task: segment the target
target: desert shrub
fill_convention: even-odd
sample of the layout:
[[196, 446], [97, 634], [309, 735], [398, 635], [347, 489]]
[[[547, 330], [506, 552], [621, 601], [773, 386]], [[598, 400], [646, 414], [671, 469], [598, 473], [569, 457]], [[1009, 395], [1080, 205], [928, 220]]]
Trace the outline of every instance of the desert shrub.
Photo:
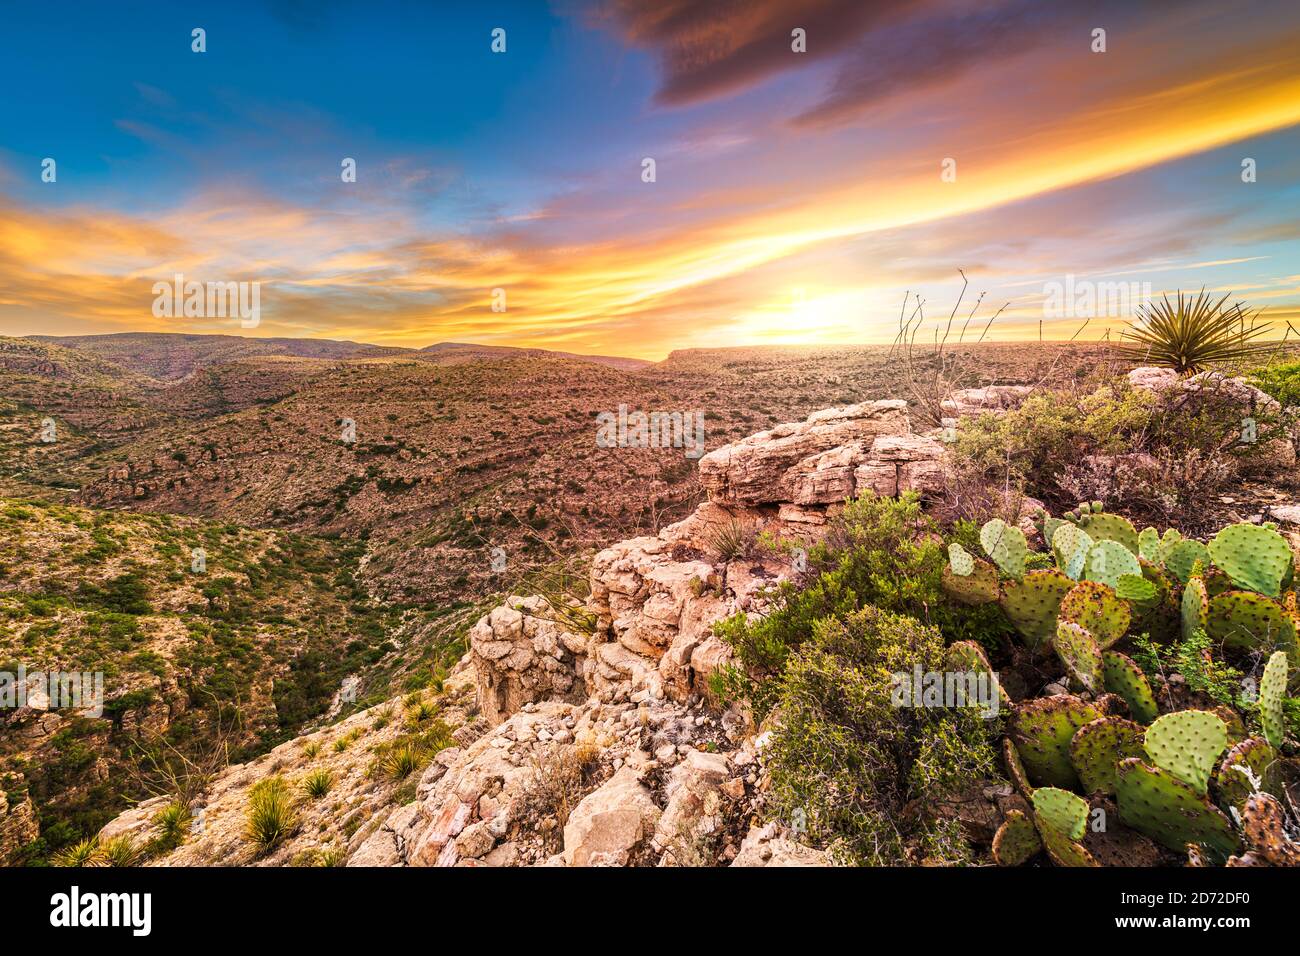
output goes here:
[[419, 749], [411, 743], [404, 743], [394, 747], [382, 756], [379, 761], [379, 768], [385, 776], [395, 780], [403, 780], [420, 768], [423, 758]]
[[262, 780], [250, 790], [246, 819], [245, 835], [255, 846], [259, 853], [266, 853], [276, 848], [296, 830], [298, 823], [298, 815], [284, 780], [276, 775]]
[[[742, 613], [717, 623], [713, 631], [734, 649], [738, 664], [716, 671], [711, 688], [724, 699], [748, 698], [761, 719], [771, 706], [774, 690], [771, 680], [784, 672], [787, 660], [812, 633], [815, 623], [826, 618], [844, 618], [865, 606], [908, 614], [939, 627], [950, 640], [967, 639], [994, 646], [1009, 629], [1004, 617], [991, 607], [957, 607], [945, 598], [940, 586], [947, 548], [934, 522], [923, 514], [917, 495], [909, 492], [897, 499], [866, 495], [849, 503], [835, 520], [824, 541], [809, 550], [810, 577], [800, 585], [786, 581], [775, 591], [769, 614], [753, 622]], [[963, 523], [957, 533], [977, 539], [978, 531]]]
[[781, 820], [801, 820], [811, 841], [828, 847], [845, 862], [870, 865], [895, 865], [912, 862], [918, 845], [933, 860], [963, 862], [965, 846], [945, 824], [929, 822], [903, 810], [910, 801], [923, 795], [930, 806], [976, 781], [997, 775], [991, 736], [997, 729], [974, 710], [898, 707], [892, 699], [893, 673], [941, 670], [945, 643], [940, 632], [911, 618], [865, 606], [849, 613], [820, 619], [776, 680], [775, 703], [781, 715], [767, 752], [771, 777], [770, 808]]
[[1300, 407], [1300, 361], [1279, 364], [1255, 370], [1249, 376], [1248, 381], [1269, 395], [1285, 407]]
[[1250, 412], [1258, 427], [1258, 443], [1241, 445], [1243, 410], [1241, 399], [1222, 378], [1209, 377], [1199, 390], [1172, 389], [1161, 394], [1131, 388], [1125, 379], [1114, 379], [1096, 390], [1076, 391], [1062, 389], [1033, 394], [1018, 408], [999, 415], [986, 414], [964, 422], [958, 432], [951, 469], [955, 484], [983, 484], [1019, 490], [1062, 510], [1081, 500], [1102, 500], [1140, 520], [1179, 524], [1196, 519], [1206, 497], [1235, 484], [1240, 469], [1267, 459], [1267, 441], [1285, 432], [1286, 421], [1262, 408]]
[[313, 740], [304, 744], [302, 749], [303, 755], [309, 759], [313, 759], [320, 753], [320, 742]]

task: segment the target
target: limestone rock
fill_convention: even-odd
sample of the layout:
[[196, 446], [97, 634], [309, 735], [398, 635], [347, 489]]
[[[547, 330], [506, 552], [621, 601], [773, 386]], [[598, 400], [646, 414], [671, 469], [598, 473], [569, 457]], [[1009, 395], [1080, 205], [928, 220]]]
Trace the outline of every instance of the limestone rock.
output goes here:
[[623, 866], [636, 861], [637, 853], [647, 844], [662, 815], [649, 790], [631, 767], [625, 767], [599, 788], [584, 798], [572, 812], [564, 829], [564, 862], [570, 866]]
[[[794, 487], [808, 471], [808, 466], [795, 468], [820, 453], [846, 446], [884, 434], [902, 434], [910, 431], [905, 402], [897, 399], [864, 403], [814, 412], [804, 422], [783, 424], [715, 450], [699, 459], [699, 475], [702, 484], [714, 500], [748, 504], [793, 502]], [[823, 476], [829, 481], [833, 475]]]

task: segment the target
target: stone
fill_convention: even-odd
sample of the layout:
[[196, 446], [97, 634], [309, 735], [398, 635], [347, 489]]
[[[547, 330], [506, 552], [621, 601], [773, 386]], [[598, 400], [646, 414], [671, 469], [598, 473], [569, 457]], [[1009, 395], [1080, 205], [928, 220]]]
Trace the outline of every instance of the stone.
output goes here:
[[[794, 488], [810, 468], [801, 464], [819, 454], [883, 434], [902, 434], [910, 431], [905, 403], [899, 399], [864, 403], [814, 412], [804, 422], [781, 425], [714, 450], [701, 458], [698, 465], [700, 481], [713, 500], [745, 504], [791, 502]], [[843, 457], [852, 459], [851, 452]]]
[[641, 782], [633, 769], [628, 767], [621, 770], [600, 787], [584, 798], [573, 810], [564, 829], [564, 860], [567, 866], [626, 865], [635, 861], [637, 852], [643, 848], [654, 832], [661, 814], [648, 788]]

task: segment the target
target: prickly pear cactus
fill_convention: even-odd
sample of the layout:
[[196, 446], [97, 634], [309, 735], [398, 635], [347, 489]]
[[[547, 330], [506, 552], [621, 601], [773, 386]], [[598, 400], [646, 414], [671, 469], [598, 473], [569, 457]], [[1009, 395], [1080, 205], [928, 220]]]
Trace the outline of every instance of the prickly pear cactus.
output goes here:
[[1077, 732], [1070, 745], [1072, 762], [1086, 793], [1102, 793], [1110, 795], [1115, 794], [1118, 761], [1130, 757], [1141, 757], [1145, 753], [1142, 743], [1143, 729], [1139, 724], [1118, 716], [1102, 717], [1085, 725]]
[[1190, 639], [1197, 631], [1206, 630], [1209, 610], [1209, 601], [1203, 579], [1197, 574], [1188, 580], [1182, 596], [1180, 612], [1182, 633], [1184, 640]]
[[995, 835], [992, 850], [995, 862], [1000, 866], [1019, 866], [1034, 856], [1042, 850], [1042, 844], [1035, 826], [1023, 812], [1011, 809]]
[[1025, 768], [1014, 743], [1009, 737], [1003, 737], [1002, 742], [1002, 751], [1007, 775], [1019, 793], [1026, 799], [1032, 799], [1033, 788], [1029, 781]]
[[1051, 787], [1043, 787], [1034, 792], [1032, 802], [1036, 818], [1041, 826], [1049, 826], [1070, 839], [1076, 841], [1082, 838], [1086, 829], [1088, 813], [1088, 804], [1074, 793]]
[[950, 566], [953, 574], [960, 577], [969, 576], [975, 569], [975, 559], [960, 543], [954, 542], [949, 545], [948, 550]]
[[[1272, 796], [1260, 793], [1249, 798], [1242, 813], [1243, 832], [1250, 851], [1247, 856], [1253, 857], [1264, 864], [1274, 866], [1300, 866], [1300, 845], [1292, 840], [1286, 832], [1284, 823], [1285, 817], [1282, 804]], [[1255, 862], [1234, 861], [1229, 865], [1250, 865]]]
[[958, 602], [969, 605], [980, 605], [994, 602], [998, 600], [1000, 592], [997, 569], [987, 561], [972, 559], [972, 570], [965, 575], [955, 574], [951, 567], [944, 567], [941, 579], [941, 586], [946, 593]]
[[1031, 649], [1046, 648], [1055, 637], [1057, 621], [1061, 601], [1074, 584], [1068, 577], [1055, 569], [1027, 572], [1022, 580], [1006, 582], [1000, 601], [1001, 605], [1009, 620]]
[[1088, 553], [1094, 544], [1093, 539], [1084, 531], [1073, 524], [1066, 523], [1056, 527], [1051, 543], [1058, 567], [1070, 578], [1077, 581], [1082, 577]]
[[1100, 865], [1092, 854], [1081, 844], [1058, 831], [1055, 827], [1039, 822], [1039, 833], [1045, 850], [1055, 865], [1063, 867], [1096, 867]]
[[1253, 737], [1242, 741], [1231, 747], [1223, 759], [1215, 776], [1216, 789], [1220, 806], [1229, 813], [1234, 808], [1240, 813], [1249, 797], [1257, 792], [1280, 793], [1281, 769], [1276, 750], [1262, 737]]
[[1296, 621], [1283, 605], [1258, 593], [1237, 590], [1224, 592], [1209, 600], [1206, 621], [1207, 634], [1217, 643], [1229, 648], [1248, 650], [1277, 647], [1287, 650], [1294, 654], [1296, 646]]
[[1116, 587], [1120, 578], [1126, 575], [1141, 576], [1142, 570], [1135, 553], [1118, 542], [1110, 540], [1096, 542], [1088, 553], [1083, 572], [1083, 579], [1105, 584], [1112, 588]]
[[1188, 710], [1164, 715], [1151, 724], [1146, 730], [1144, 744], [1147, 753], [1157, 766], [1169, 772], [1202, 794], [1206, 792], [1210, 776], [1227, 744], [1227, 729], [1222, 719], [1209, 711]]
[[[982, 674], [987, 675], [992, 686], [996, 687], [999, 695], [999, 707], [1011, 708], [1012, 703], [1004, 688], [999, 683], [986, 655], [980, 645], [972, 641], [959, 641], [949, 646], [945, 651], [944, 664], [945, 670], [950, 673]], [[984, 701], [970, 700], [967, 705], [983, 707], [988, 705]]]
[[1060, 620], [1053, 645], [1059, 658], [1073, 680], [1091, 693], [1098, 691], [1101, 685], [1102, 665], [1102, 652], [1096, 641], [1087, 629], [1072, 621]]
[[1019, 580], [1025, 574], [1025, 562], [1029, 557], [1029, 542], [1025, 540], [1025, 533], [1014, 525], [1008, 524], [999, 517], [985, 523], [980, 530], [980, 543], [984, 551], [1007, 577]]
[[1037, 786], [1051, 786], [1072, 790], [1078, 787], [1079, 781], [1070, 758], [1069, 745], [1078, 728], [1104, 715], [1093, 705], [1071, 695], [1058, 695], [1024, 702], [1017, 707], [1009, 723], [1009, 736], [1014, 743], [1030, 782]]
[[1160, 536], [1155, 528], [1147, 527], [1138, 534], [1138, 555], [1143, 560], [1155, 564], [1161, 564], [1160, 547]]
[[1124, 575], [1119, 578], [1115, 588], [1115, 594], [1118, 598], [1131, 603], [1140, 610], [1146, 610], [1158, 598], [1160, 591], [1156, 584], [1149, 580], [1145, 576], [1129, 575]]
[[1279, 650], [1272, 655], [1266, 665], [1259, 688], [1260, 721], [1267, 741], [1274, 747], [1281, 747], [1285, 737], [1285, 729], [1283, 703], [1286, 692], [1288, 669], [1288, 663], [1286, 653]]
[[1079, 524], [1095, 542], [1104, 541], [1113, 541], [1119, 543], [1136, 556], [1140, 550], [1139, 536], [1131, 522], [1119, 515], [1102, 512], [1080, 516]]
[[1134, 661], [1119, 652], [1110, 651], [1103, 653], [1103, 683], [1107, 691], [1118, 695], [1124, 699], [1132, 716], [1142, 724], [1148, 724], [1156, 718], [1158, 711], [1154, 695], [1144, 674]]
[[1215, 565], [1224, 571], [1237, 586], [1274, 598], [1280, 597], [1282, 583], [1292, 569], [1293, 557], [1290, 547], [1285, 538], [1272, 529], [1244, 523], [1223, 528], [1209, 544], [1209, 553]]
[[1149, 766], [1138, 757], [1122, 759], [1118, 766], [1116, 787], [1120, 821], [1174, 851], [1184, 852], [1189, 844], [1201, 847], [1216, 861], [1223, 861], [1238, 848], [1238, 839], [1228, 818], [1193, 787], [1163, 768]]
[[1130, 621], [1129, 605], [1107, 586], [1094, 581], [1083, 581], [1076, 585], [1062, 600], [1059, 611], [1059, 618], [1078, 624], [1091, 634], [1101, 649], [1106, 649], [1122, 638], [1127, 631]]
[[1169, 547], [1163, 550], [1163, 566], [1169, 572], [1182, 584], [1186, 584], [1194, 572], [1196, 563], [1208, 568], [1211, 559], [1209, 552], [1205, 545], [1193, 539], [1179, 539], [1171, 543]]

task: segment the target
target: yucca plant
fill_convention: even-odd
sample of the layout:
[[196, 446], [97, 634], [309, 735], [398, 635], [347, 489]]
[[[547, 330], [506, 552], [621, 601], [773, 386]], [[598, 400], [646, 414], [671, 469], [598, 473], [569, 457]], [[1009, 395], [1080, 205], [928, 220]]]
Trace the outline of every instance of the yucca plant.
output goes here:
[[1227, 295], [1215, 300], [1203, 290], [1188, 298], [1180, 290], [1174, 303], [1165, 295], [1160, 302], [1143, 304], [1139, 309], [1137, 322], [1122, 334], [1128, 341], [1122, 350], [1125, 357], [1142, 364], [1170, 368], [1182, 374], [1194, 374], [1214, 366], [1253, 358], [1270, 347], [1266, 344], [1253, 341], [1268, 331], [1268, 326], [1255, 324], [1259, 312], [1246, 312], [1240, 303], [1227, 306]]
[[298, 817], [284, 780], [278, 777], [270, 777], [256, 784], [250, 792], [246, 821], [246, 837], [263, 853], [271, 851], [292, 834], [297, 829]]
[[394, 747], [379, 760], [379, 769], [387, 776], [396, 780], [403, 780], [419, 769], [422, 762], [422, 754], [418, 748], [408, 743], [404, 743]]
[[333, 775], [327, 770], [319, 769], [307, 775], [302, 782], [302, 788], [312, 799], [319, 799], [327, 795], [333, 786]]
[[105, 867], [111, 865], [97, 836], [83, 840], [60, 851], [52, 857], [52, 862], [55, 866], [64, 867]]
[[101, 844], [101, 851], [108, 866], [115, 867], [132, 867], [138, 865], [144, 855], [144, 847], [138, 844], [130, 834], [122, 834]]
[[181, 845], [184, 841], [192, 821], [192, 816], [188, 807], [180, 801], [174, 801], [157, 812], [152, 819], [156, 832], [151, 849], [160, 852], [170, 851]]

